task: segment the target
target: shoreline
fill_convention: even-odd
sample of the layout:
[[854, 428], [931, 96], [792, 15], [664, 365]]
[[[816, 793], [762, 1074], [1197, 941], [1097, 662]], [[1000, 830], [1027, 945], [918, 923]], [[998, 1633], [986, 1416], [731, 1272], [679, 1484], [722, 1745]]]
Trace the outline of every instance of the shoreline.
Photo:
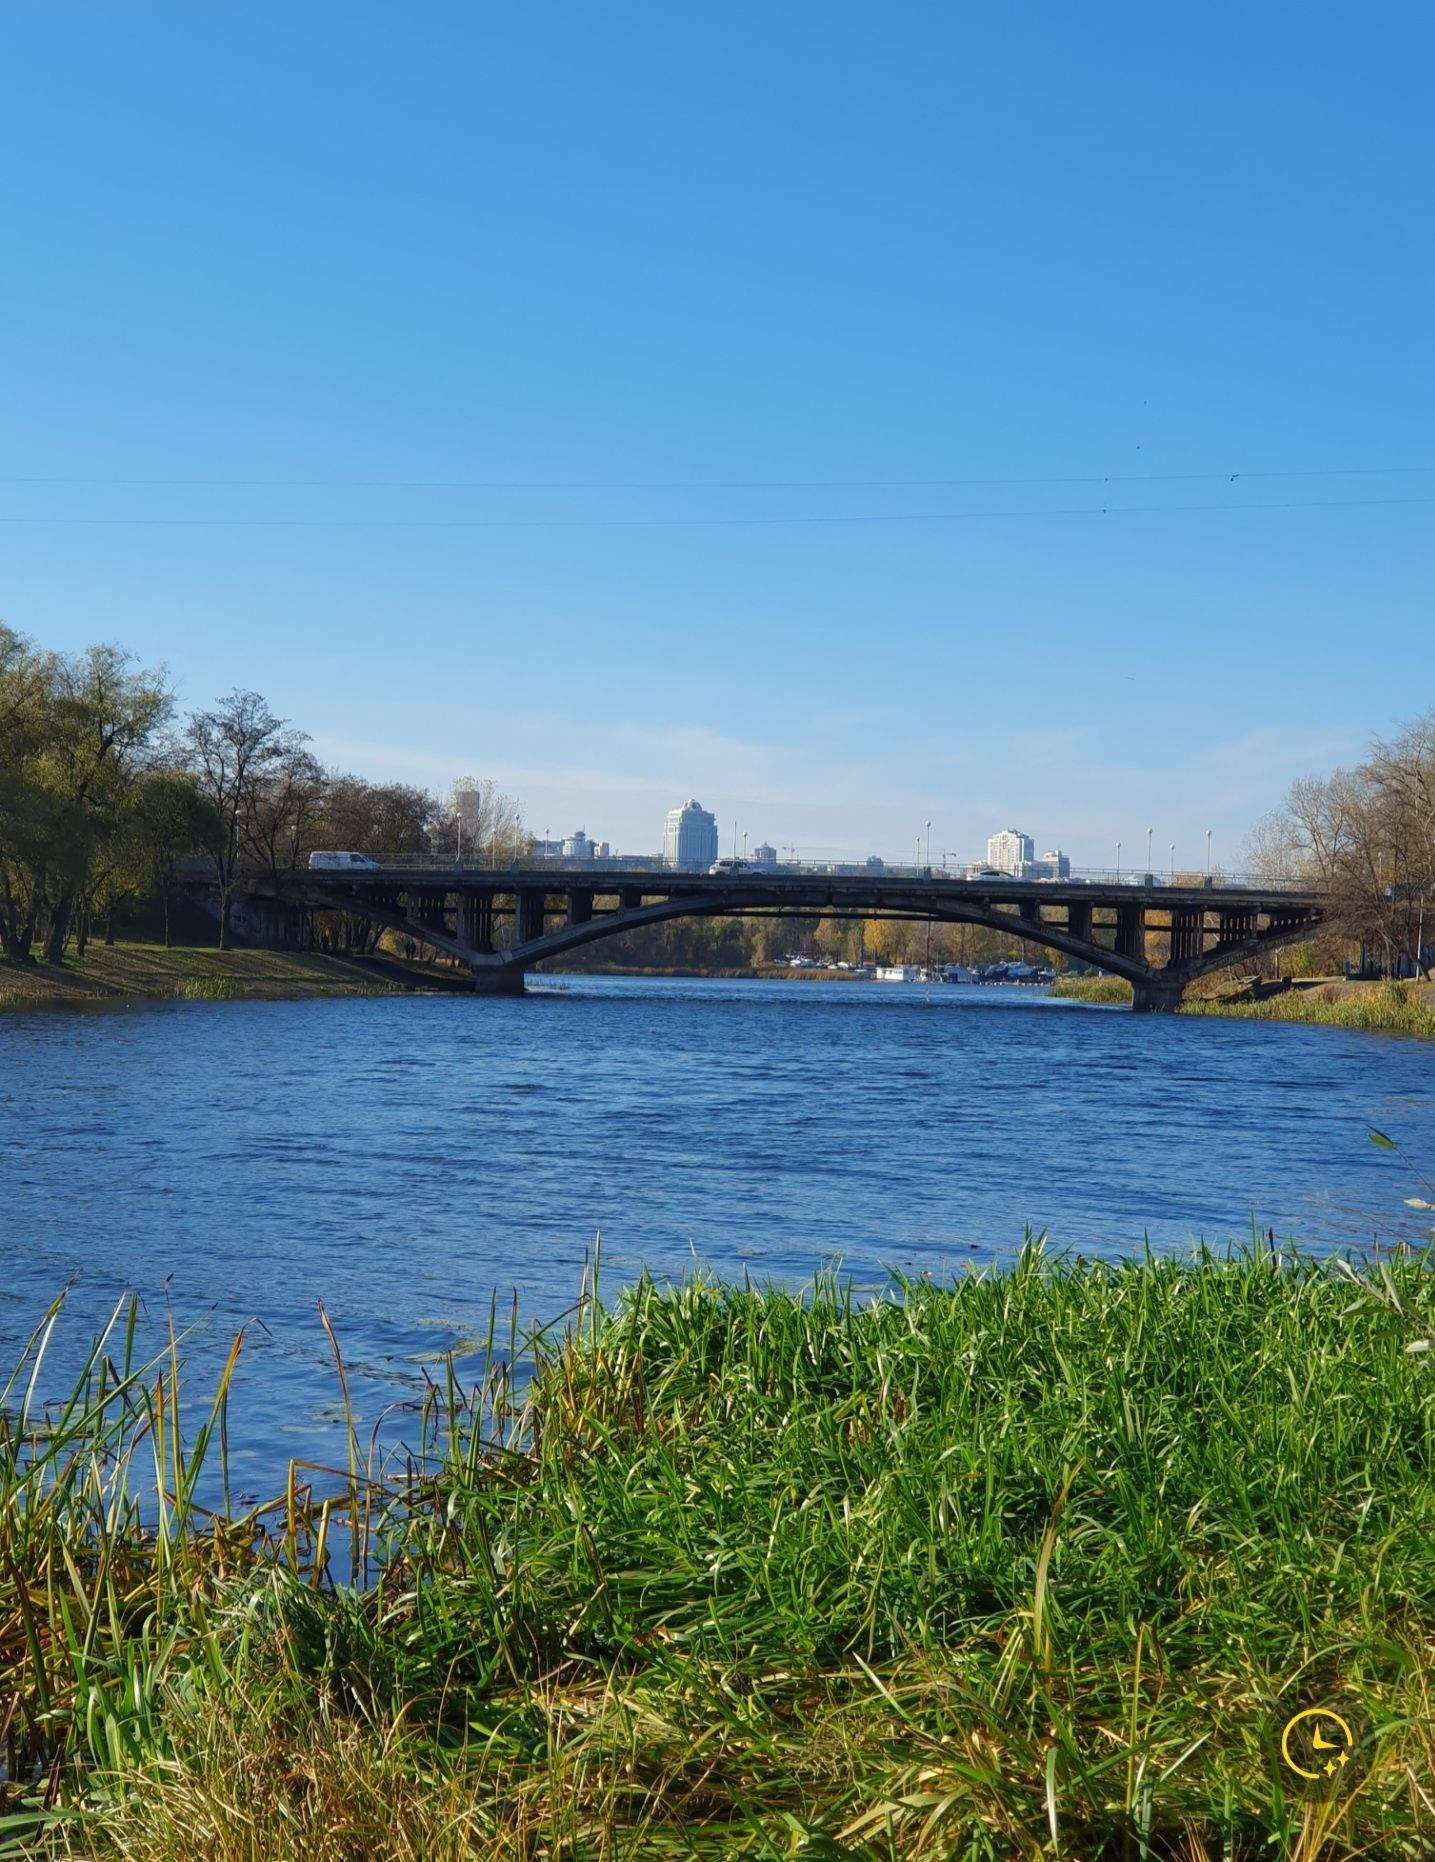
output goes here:
[[[470, 997], [474, 992], [465, 973], [382, 953], [366, 956], [184, 945], [170, 947], [140, 941], [90, 946], [82, 963], [72, 958], [59, 966], [0, 959], [0, 1010], [52, 1009], [174, 1000], [292, 1000], [393, 995]], [[1435, 984], [1360, 982], [1331, 978], [1298, 981], [1255, 997], [1242, 992], [1186, 999], [1179, 1012], [1186, 1016], [1268, 1021], [1435, 1039]], [[855, 971], [794, 970], [782, 965], [746, 969], [642, 968], [595, 964], [583, 968], [537, 969], [529, 973], [536, 984], [583, 976], [856, 983], [868, 980]], [[1046, 992], [1059, 999], [1114, 1006], [1130, 1001], [1130, 986], [1113, 976], [1059, 978]]]
[[0, 1009], [43, 1009], [180, 1000], [277, 1000], [410, 994], [473, 994], [468, 977], [388, 956], [347, 956], [323, 953], [277, 951], [119, 942], [112, 946], [91, 944], [83, 962], [71, 958], [59, 966], [0, 959]]

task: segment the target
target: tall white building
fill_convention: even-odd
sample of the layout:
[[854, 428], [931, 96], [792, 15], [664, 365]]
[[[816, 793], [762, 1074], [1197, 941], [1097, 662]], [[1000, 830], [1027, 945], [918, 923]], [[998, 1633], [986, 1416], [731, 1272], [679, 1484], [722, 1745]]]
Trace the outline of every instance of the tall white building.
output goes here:
[[990, 837], [987, 843], [987, 865], [998, 871], [1021, 877], [1034, 860], [1034, 840], [1029, 836], [1013, 829], [1005, 829]]
[[696, 800], [690, 798], [682, 807], [671, 810], [667, 813], [664, 840], [664, 862], [667, 866], [692, 870], [704, 870], [717, 860], [719, 843], [716, 820], [713, 814], [703, 809]]

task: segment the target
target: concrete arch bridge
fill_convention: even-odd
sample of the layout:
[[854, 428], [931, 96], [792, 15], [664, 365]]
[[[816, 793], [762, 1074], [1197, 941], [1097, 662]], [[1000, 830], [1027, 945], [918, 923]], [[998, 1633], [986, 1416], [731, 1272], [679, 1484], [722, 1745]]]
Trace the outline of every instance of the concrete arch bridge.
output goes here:
[[[853, 874], [798, 868], [710, 873], [538, 861], [502, 869], [394, 863], [335, 871], [298, 869], [255, 878], [245, 889], [249, 916], [293, 935], [313, 911], [337, 911], [364, 917], [448, 953], [470, 967], [478, 990], [488, 993], [521, 992], [527, 970], [567, 951], [642, 926], [686, 916], [790, 915], [917, 920], [982, 926], [1044, 947], [1130, 981], [1137, 1011], [1173, 1011], [1191, 981], [1282, 945], [1310, 938], [1331, 918], [1331, 903], [1322, 891], [1267, 883], [1169, 884], [1153, 877], [1029, 882], [987, 876], [963, 880], [922, 868]], [[1160, 933], [1167, 953], [1159, 964], [1147, 959], [1149, 933]]]

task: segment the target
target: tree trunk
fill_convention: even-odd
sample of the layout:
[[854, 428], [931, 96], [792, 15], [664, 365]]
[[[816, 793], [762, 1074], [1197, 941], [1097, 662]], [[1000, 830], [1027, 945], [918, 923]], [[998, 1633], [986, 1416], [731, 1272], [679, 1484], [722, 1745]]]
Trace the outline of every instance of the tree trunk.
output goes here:
[[170, 900], [170, 887], [167, 880], [162, 889], [163, 925], [163, 943], [166, 950], [171, 949]]
[[229, 885], [221, 880], [219, 887], [219, 948], [222, 952], [228, 948]]
[[107, 948], [112, 947], [114, 943], [113, 918], [112, 909], [106, 912], [104, 927], [104, 943]]
[[73, 909], [73, 892], [67, 889], [62, 892], [53, 909], [43, 945], [43, 957], [46, 962], [57, 965], [62, 961], [65, 947], [68, 941], [71, 914]]
[[90, 915], [88, 907], [83, 905], [76, 921], [75, 942], [77, 961], [84, 962], [90, 931]]

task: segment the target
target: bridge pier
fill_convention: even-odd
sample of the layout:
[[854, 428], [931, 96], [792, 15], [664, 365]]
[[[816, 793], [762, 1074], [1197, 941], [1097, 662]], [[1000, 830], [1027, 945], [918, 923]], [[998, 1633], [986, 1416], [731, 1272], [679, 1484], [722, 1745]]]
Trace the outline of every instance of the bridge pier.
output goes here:
[[1148, 980], [1133, 982], [1133, 1013], [1175, 1013], [1179, 1010], [1182, 996], [1182, 987], [1180, 983], [1154, 977]]
[[511, 961], [490, 959], [469, 960], [476, 994], [488, 996], [521, 996], [524, 992], [525, 969], [521, 964]]

